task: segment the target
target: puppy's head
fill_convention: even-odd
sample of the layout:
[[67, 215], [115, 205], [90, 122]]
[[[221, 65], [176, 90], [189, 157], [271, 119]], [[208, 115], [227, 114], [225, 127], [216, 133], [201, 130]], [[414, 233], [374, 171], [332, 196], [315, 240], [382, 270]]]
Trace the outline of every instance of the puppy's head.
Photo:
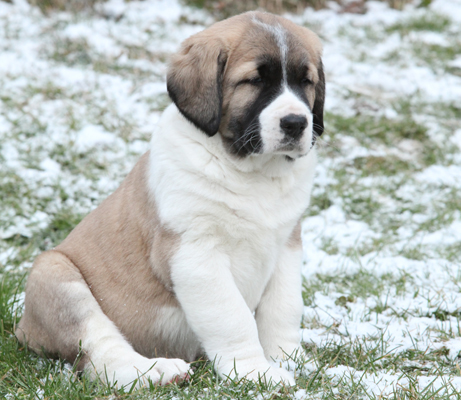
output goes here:
[[206, 134], [212, 136], [219, 132], [228, 151], [232, 154], [243, 157], [252, 154], [282, 154], [292, 159], [307, 154], [318, 136], [323, 133], [323, 112], [325, 92], [325, 82], [321, 58], [321, 45], [317, 36], [311, 31], [280, 17], [266, 13], [250, 12], [220, 22], [186, 40], [178, 53], [173, 58], [168, 72], [167, 85], [170, 96], [183, 115]]

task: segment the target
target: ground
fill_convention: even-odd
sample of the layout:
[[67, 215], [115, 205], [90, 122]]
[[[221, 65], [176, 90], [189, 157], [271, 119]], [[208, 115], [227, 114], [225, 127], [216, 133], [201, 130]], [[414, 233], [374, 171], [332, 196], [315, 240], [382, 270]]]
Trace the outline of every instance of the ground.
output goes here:
[[18, 344], [11, 332], [22, 311], [24, 282], [35, 255], [58, 244], [80, 220], [114, 190], [146, 148], [161, 111], [169, 104], [165, 83], [166, 61], [184, 39], [214, 21], [205, 11], [183, 6], [175, 0], [128, 2], [112, 0], [87, 13], [52, 12], [46, 15], [22, 0], [0, 3], [0, 369], [0, 398], [13, 399], [171, 398], [298, 399], [461, 399], [461, 138], [461, 0], [435, 0], [427, 7], [407, 6], [401, 11], [390, 9], [383, 3], [369, 1], [366, 15], [338, 13], [332, 2], [329, 9], [287, 16], [297, 23], [311, 27], [323, 40], [327, 83], [326, 130], [318, 144], [320, 157], [311, 204], [303, 221], [305, 313], [300, 330], [308, 357], [287, 362], [298, 378], [296, 388], [271, 388], [254, 384], [221, 383], [207, 363], [199, 363], [190, 382], [148, 389], [129, 394], [75, 376], [69, 364], [41, 359]]

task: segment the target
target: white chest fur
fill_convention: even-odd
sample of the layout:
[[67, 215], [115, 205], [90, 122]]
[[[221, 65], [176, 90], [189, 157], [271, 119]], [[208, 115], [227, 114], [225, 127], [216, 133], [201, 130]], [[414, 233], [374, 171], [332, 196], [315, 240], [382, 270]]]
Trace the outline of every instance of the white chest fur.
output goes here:
[[316, 157], [314, 150], [300, 160], [288, 161], [282, 156], [254, 155], [240, 160], [232, 158], [224, 149], [219, 134], [210, 138], [197, 129], [182, 116], [172, 104], [163, 114], [157, 131], [152, 137], [149, 185], [155, 199], [162, 224], [188, 240], [197, 240], [197, 249], [206, 237], [208, 242], [200, 251], [207, 252], [210, 246], [215, 246], [229, 257], [231, 271], [235, 281], [248, 306], [254, 310], [271, 275], [282, 248], [286, 243], [295, 225], [308, 205]]

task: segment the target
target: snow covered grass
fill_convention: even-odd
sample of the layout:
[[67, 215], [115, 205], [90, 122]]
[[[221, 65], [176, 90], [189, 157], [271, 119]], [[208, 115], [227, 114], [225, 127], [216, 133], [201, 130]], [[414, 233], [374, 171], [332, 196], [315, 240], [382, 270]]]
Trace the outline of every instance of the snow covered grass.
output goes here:
[[222, 384], [215, 376], [209, 363], [199, 362], [191, 382], [127, 394], [75, 376], [69, 364], [39, 358], [18, 344], [11, 332], [22, 311], [24, 282], [35, 255], [58, 244], [85, 215], [114, 190], [144, 151], [160, 113], [169, 102], [165, 85], [166, 60], [182, 40], [214, 21], [208, 14], [165, 0], [126, 3], [116, 0], [97, 5], [94, 13], [73, 14], [59, 11], [46, 16], [22, 0], [11, 3], [0, 2], [0, 328], [0, 398], [15, 399], [46, 398], [84, 399], [99, 398], [191, 398], [280, 399], [284, 398], [353, 399], [455, 399], [461, 397], [461, 136], [461, 0], [434, 0], [429, 8], [406, 7], [403, 11], [392, 10], [383, 3], [371, 2], [366, 15], [337, 14], [334, 10], [309, 11], [291, 18], [316, 30], [324, 41], [327, 78], [326, 130], [319, 143], [320, 162], [310, 209], [306, 213], [303, 226], [305, 310], [300, 332], [306, 347], [306, 358], [288, 361], [287, 366], [296, 370], [298, 387], [271, 389], [256, 384]]

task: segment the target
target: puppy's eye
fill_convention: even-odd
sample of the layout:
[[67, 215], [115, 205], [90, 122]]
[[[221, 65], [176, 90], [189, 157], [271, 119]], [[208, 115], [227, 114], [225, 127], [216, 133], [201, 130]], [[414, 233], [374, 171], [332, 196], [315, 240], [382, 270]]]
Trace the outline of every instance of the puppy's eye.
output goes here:
[[238, 81], [238, 85], [246, 84], [255, 85], [253, 86], [258, 86], [262, 84], [263, 82], [262, 78], [258, 76], [255, 77], [243, 80], [239, 82]]
[[254, 85], [258, 85], [262, 83], [263, 81], [261, 77], [257, 76], [257, 77], [252, 78], [248, 80], [248, 83]]
[[313, 82], [313, 81], [306, 77], [305, 77], [301, 80], [301, 84], [306, 86], [314, 83]]

